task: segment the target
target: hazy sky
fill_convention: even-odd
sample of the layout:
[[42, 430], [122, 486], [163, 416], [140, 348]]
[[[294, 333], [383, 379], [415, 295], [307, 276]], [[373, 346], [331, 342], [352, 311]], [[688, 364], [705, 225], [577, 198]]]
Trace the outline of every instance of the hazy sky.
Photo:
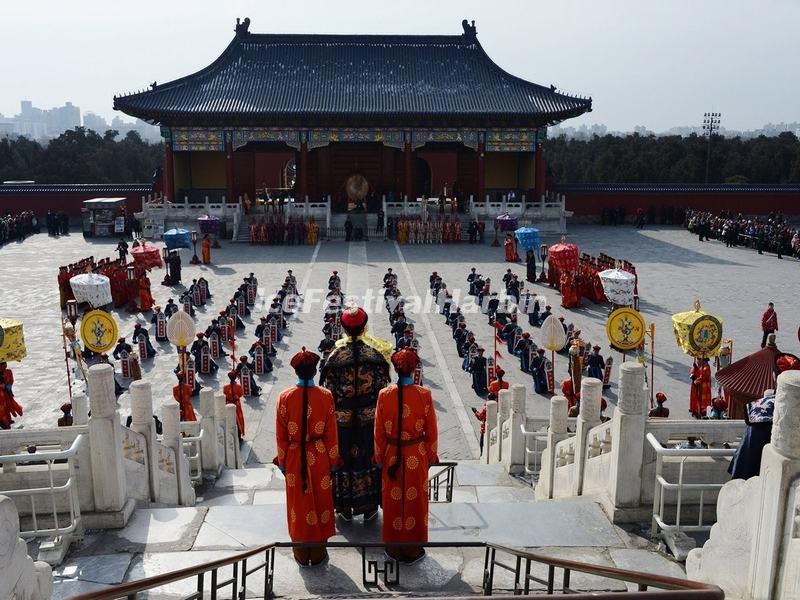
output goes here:
[[613, 129], [629, 130], [639, 124], [658, 131], [674, 126], [700, 123], [704, 111], [722, 111], [724, 126], [734, 129], [756, 128], [768, 122], [800, 121], [800, 0], [391, 0], [256, 0], [140, 0], [124, 2], [104, 0], [0, 0], [0, 113], [10, 116], [19, 112], [19, 100], [29, 99], [46, 108], [69, 101], [111, 119], [113, 94], [146, 87], [152, 80], [162, 83], [204, 67], [219, 55], [232, 38], [235, 18], [250, 16], [252, 32], [460, 34], [462, 18], [475, 19], [480, 42], [494, 61], [509, 72], [535, 82], [594, 97], [594, 111], [567, 124], [604, 123]]

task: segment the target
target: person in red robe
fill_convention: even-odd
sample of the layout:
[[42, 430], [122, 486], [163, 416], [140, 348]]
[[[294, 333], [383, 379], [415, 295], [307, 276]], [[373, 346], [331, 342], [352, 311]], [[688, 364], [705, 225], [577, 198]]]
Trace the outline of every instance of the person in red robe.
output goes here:
[[561, 305], [565, 308], [571, 308], [579, 306], [580, 302], [580, 298], [579, 298], [572, 273], [566, 271], [561, 275], [559, 284], [561, 296]]
[[173, 398], [178, 402], [180, 411], [180, 421], [196, 421], [197, 419], [191, 400], [191, 396], [193, 391], [192, 386], [185, 382], [185, 375], [183, 371], [178, 371], [176, 374], [178, 382], [172, 389]]
[[[331, 473], [340, 465], [337, 424], [332, 392], [313, 383], [320, 356], [304, 348], [292, 358], [290, 363], [298, 378], [297, 383], [280, 393], [277, 403], [276, 428], [277, 456], [273, 462], [285, 476], [288, 531], [293, 542], [311, 542], [324, 543], [335, 534], [335, 520]], [[301, 566], [319, 565], [327, 559], [327, 550], [324, 546], [292, 548], [295, 559]]]
[[211, 243], [210, 238], [207, 233], [203, 238], [202, 243], [202, 260], [203, 264], [207, 265], [211, 264]]
[[140, 310], [143, 312], [151, 311], [154, 304], [153, 298], [151, 294], [151, 282], [145, 273], [139, 279], [139, 290]]
[[233, 404], [236, 408], [236, 417], [239, 436], [240, 440], [245, 434], [245, 424], [241, 402], [243, 395], [243, 390], [241, 385], [237, 383], [238, 373], [234, 370], [228, 373], [230, 383], [223, 386], [223, 393], [226, 400], [226, 404]]
[[249, 225], [249, 241], [250, 245], [255, 245], [258, 241], [258, 224], [252, 221]]
[[701, 418], [707, 413], [707, 407], [711, 405], [712, 396], [711, 383], [711, 371], [708, 358], [696, 359], [690, 371], [690, 377], [692, 382], [690, 392], [690, 413], [696, 418]]
[[10, 429], [11, 425], [14, 421], [14, 417], [22, 416], [23, 412], [23, 408], [16, 401], [13, 394], [13, 385], [14, 381], [13, 372], [7, 366], [7, 362], [0, 362], [0, 429]]
[[[420, 359], [411, 348], [404, 348], [394, 353], [391, 360], [399, 376], [397, 383], [384, 388], [378, 395], [376, 410], [374, 435], [375, 443], [375, 463], [381, 465], [382, 483], [382, 541], [387, 544], [402, 543], [424, 543], [428, 541], [428, 469], [430, 464], [438, 463], [438, 430], [435, 410], [430, 390], [413, 384], [413, 373]], [[403, 547], [387, 546], [386, 551], [391, 558], [407, 563], [413, 563], [423, 558], [426, 552], [422, 546]]]
[[505, 258], [506, 262], [519, 262], [519, 256], [515, 248], [515, 242], [513, 236], [510, 234], [506, 234], [504, 245], [505, 251]]

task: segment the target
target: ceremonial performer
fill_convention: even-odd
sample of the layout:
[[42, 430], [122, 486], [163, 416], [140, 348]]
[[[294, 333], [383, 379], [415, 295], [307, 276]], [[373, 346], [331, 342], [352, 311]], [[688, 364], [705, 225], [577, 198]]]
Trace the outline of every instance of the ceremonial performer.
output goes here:
[[340, 449], [344, 463], [335, 476], [334, 498], [337, 512], [345, 521], [362, 513], [367, 521], [376, 515], [380, 499], [380, 471], [371, 461], [374, 450], [374, 418], [377, 395], [389, 382], [389, 364], [383, 353], [391, 348], [390, 343], [364, 335], [369, 315], [362, 309], [354, 306], [342, 312], [341, 322], [346, 335], [338, 342], [328, 358], [322, 376], [325, 386], [332, 391], [335, 401]]
[[166, 305], [165, 304], [164, 313], [168, 319], [172, 317], [172, 315], [178, 312], [179, 308], [172, 298], [169, 298]]
[[173, 398], [179, 403], [180, 417], [180, 421], [195, 421], [197, 420], [195, 411], [191, 402], [192, 391], [192, 386], [184, 381], [185, 377], [183, 370], [176, 373], [177, 383], [172, 389]]
[[124, 351], [129, 355], [132, 353], [132, 349], [131, 345], [127, 343], [125, 337], [120, 337], [112, 353], [113, 358], [119, 361], [121, 352]]
[[487, 383], [487, 362], [484, 356], [484, 348], [478, 347], [475, 355], [470, 361], [470, 371], [472, 375], [472, 388], [480, 397], [486, 394], [488, 390]]
[[23, 415], [23, 409], [15, 399], [13, 392], [13, 385], [14, 381], [13, 372], [7, 366], [7, 362], [0, 362], [0, 428], [5, 429], [9, 429], [14, 422], [14, 418]]
[[[296, 384], [280, 393], [277, 404], [276, 428], [277, 456], [274, 462], [285, 476], [288, 531], [293, 542], [325, 542], [335, 534], [334, 508], [331, 473], [340, 466], [337, 428], [333, 397], [330, 391], [313, 383], [320, 356], [304, 348], [292, 358], [290, 363], [298, 378]], [[293, 548], [294, 559], [302, 566], [318, 565], [327, 559], [327, 548]]]
[[535, 357], [531, 360], [530, 367], [534, 385], [535, 393], [544, 394], [548, 393], [547, 372], [546, 374], [547, 361], [544, 348], [537, 348]]
[[207, 265], [211, 264], [211, 246], [212, 246], [210, 238], [208, 234], [205, 234], [202, 241], [202, 260], [203, 264]]
[[598, 345], [594, 345], [592, 349], [593, 353], [587, 357], [588, 371], [589, 376], [603, 381], [605, 369], [605, 360], [600, 354], [601, 347]]
[[223, 387], [223, 393], [226, 400], [226, 404], [233, 404], [236, 408], [236, 417], [238, 432], [239, 441], [245, 436], [245, 423], [241, 404], [241, 400], [243, 396], [243, 391], [241, 386], [236, 381], [238, 377], [237, 371], [233, 370], [228, 373], [229, 383]]
[[[383, 519], [382, 524], [382, 542], [387, 543], [424, 543], [428, 541], [428, 469], [430, 464], [438, 463], [438, 432], [436, 415], [430, 390], [414, 384], [412, 375], [419, 361], [417, 354], [408, 347], [395, 352], [391, 360], [398, 374], [398, 383], [383, 389], [378, 396], [375, 420], [375, 462], [381, 466]], [[387, 547], [386, 553], [394, 559], [410, 564], [422, 559], [426, 553], [423, 547]]]
[[668, 400], [665, 394], [661, 392], [657, 392], [655, 396], [656, 403], [656, 407], [652, 408], [648, 413], [648, 417], [655, 418], [669, 418], [669, 409], [664, 406], [664, 403]]
[[504, 245], [505, 251], [505, 260], [508, 262], [519, 262], [519, 257], [517, 252], [515, 248], [515, 241], [513, 235], [507, 232], [506, 234]]
[[159, 337], [158, 328], [158, 321], [163, 318], [168, 318], [164, 312], [163, 314], [160, 306], [156, 305], [154, 308], [154, 313], [149, 322], [155, 326], [155, 337], [156, 341], [160, 342], [164, 342], [168, 341], [166, 334], [166, 328], [164, 328], [164, 335]]
[[690, 371], [691, 384], [690, 395], [690, 413], [696, 418], [701, 419], [706, 413], [707, 407], [710, 406], [712, 397], [711, 382], [711, 371], [708, 358], [696, 359]]
[[147, 312], [151, 310], [154, 304], [154, 301], [151, 292], [151, 283], [145, 272], [142, 272], [141, 276], [138, 277], [138, 283], [140, 307], [141, 312]]
[[139, 323], [134, 324], [134, 330], [132, 336], [134, 343], [138, 344], [140, 340], [140, 337], [144, 337], [145, 342], [146, 356], [148, 358], [152, 358], [156, 355], [156, 351], [153, 346], [150, 340], [148, 331]]

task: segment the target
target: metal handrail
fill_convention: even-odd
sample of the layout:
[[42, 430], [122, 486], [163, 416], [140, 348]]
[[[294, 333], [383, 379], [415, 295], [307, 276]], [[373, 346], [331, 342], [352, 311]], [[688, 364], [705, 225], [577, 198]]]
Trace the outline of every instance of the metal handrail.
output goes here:
[[[515, 573], [515, 595], [529, 595], [531, 581], [545, 584], [550, 595], [555, 592], [555, 568], [563, 571], [561, 597], [566, 599], [590, 597], [601, 600], [617, 599], [620, 593], [577, 593], [569, 589], [570, 574], [574, 571], [635, 584], [639, 591], [630, 593], [638, 599], [685, 600], [724, 600], [724, 594], [718, 587], [700, 582], [566, 560], [496, 544], [481, 542], [429, 542], [424, 544], [408, 543], [388, 544], [394, 547], [458, 548], [484, 548], [486, 552], [482, 592], [484, 596], [492, 595], [495, 566]], [[123, 583], [105, 589], [74, 596], [71, 600], [114, 600], [120, 598], [135, 599], [138, 593], [161, 587], [167, 584], [197, 576], [197, 592], [186, 596], [187, 599], [203, 598], [205, 577], [210, 571], [214, 596], [217, 589], [232, 585], [232, 598], [245, 598], [247, 576], [262, 568], [266, 568], [264, 598], [273, 598], [274, 556], [275, 550], [281, 548], [358, 548], [362, 555], [362, 573], [366, 585], [366, 574], [373, 575], [376, 584], [378, 574], [383, 573], [385, 582], [390, 585], [399, 582], [399, 563], [385, 563], [383, 569], [377, 566], [377, 561], [366, 561], [366, 549], [386, 549], [387, 544], [374, 542], [343, 542], [309, 543], [279, 542], [265, 545], [224, 558], [132, 582]], [[548, 577], [545, 581], [530, 574], [531, 563], [540, 563], [548, 566]], [[219, 568], [233, 566], [233, 577], [221, 582], [217, 578]], [[514, 567], [496, 560], [497, 551], [508, 554], [515, 558]], [[264, 562], [248, 570], [247, 559], [261, 554], [265, 555]], [[394, 576], [395, 581], [387, 581], [387, 573]], [[241, 563], [241, 588], [239, 584], [239, 563]], [[647, 591], [651, 586], [661, 591]]]
[[440, 502], [440, 490], [442, 483], [442, 479], [444, 479], [445, 491], [443, 502], [452, 502], [455, 473], [456, 462], [441, 462], [429, 464], [429, 469], [441, 467], [441, 470], [429, 476], [428, 482], [429, 484], [429, 502]]
[[83, 434], [78, 434], [68, 449], [57, 451], [38, 451], [31, 453], [22, 454], [0, 455], [0, 464], [11, 463], [26, 463], [46, 461], [66, 460], [75, 456], [83, 443]]
[[[705, 504], [705, 492], [711, 492], [718, 491], [723, 487], [724, 483], [684, 483], [684, 468], [686, 460], [693, 457], [706, 458], [725, 458], [732, 457], [735, 453], [735, 449], [725, 448], [693, 448], [689, 449], [681, 448], [665, 448], [651, 432], [647, 432], [646, 438], [656, 454], [651, 532], [652, 537], [658, 535], [659, 529], [666, 533], [670, 533], [676, 531], [699, 532], [711, 530], [712, 525], [703, 525], [703, 516]], [[684, 491], [700, 491], [697, 525], [689, 525], [681, 524], [681, 511], [684, 505], [683, 496]], [[677, 482], [668, 482], [663, 475], [663, 457], [681, 458]], [[675, 524], [668, 524], [665, 519], [665, 490], [677, 492]]]

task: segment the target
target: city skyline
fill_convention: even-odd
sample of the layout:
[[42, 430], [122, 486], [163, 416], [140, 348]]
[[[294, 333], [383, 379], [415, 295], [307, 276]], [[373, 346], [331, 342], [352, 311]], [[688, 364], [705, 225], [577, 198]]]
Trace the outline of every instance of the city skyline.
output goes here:
[[370, 3], [355, 1], [333, 5], [316, 0], [305, 3], [301, 12], [276, 1], [213, 3], [208, 1], [160, 3], [142, 0], [135, 11], [109, 23], [100, 1], [83, 0], [74, 5], [53, 5], [33, 18], [31, 4], [3, 3], [0, 12], [6, 23], [15, 23], [0, 40], [0, 51], [15, 58], [7, 64], [0, 99], [0, 113], [13, 113], [19, 97], [35, 99], [43, 105], [61, 105], [68, 99], [110, 121], [116, 115], [111, 108], [113, 95], [146, 88], [152, 81], [165, 82], [193, 72], [210, 63], [232, 39], [235, 17], [251, 17], [253, 32], [445, 34], [459, 35], [461, 18], [475, 19], [481, 44], [493, 60], [510, 73], [541, 84], [594, 98], [594, 111], [570, 122], [570, 127], [604, 122], [611, 130], [632, 131], [637, 124], [657, 132], [701, 122], [704, 111], [723, 112], [728, 127], [735, 130], [755, 129], [766, 123], [799, 121], [800, 115], [793, 98], [800, 96], [800, 81], [788, 75], [797, 71], [800, 43], [791, 26], [800, 20], [800, 5], [786, 0], [769, 0], [757, 4], [743, 0], [710, 0], [700, 3], [685, 0], [651, 3], [622, 0], [598, 5], [569, 0], [557, 3], [504, 1], [489, 6], [475, 1], [427, 3], [418, 2], [381, 6], [380, 12]]

